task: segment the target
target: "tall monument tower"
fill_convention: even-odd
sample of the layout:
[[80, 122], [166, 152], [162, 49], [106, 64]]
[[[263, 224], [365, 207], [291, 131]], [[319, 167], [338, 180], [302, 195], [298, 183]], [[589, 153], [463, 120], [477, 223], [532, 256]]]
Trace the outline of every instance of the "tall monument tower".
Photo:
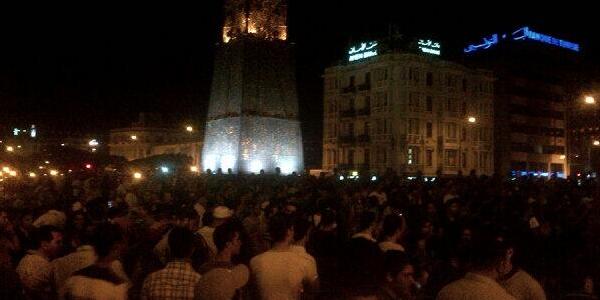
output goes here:
[[284, 174], [302, 170], [303, 166], [302, 142], [300, 124], [298, 120], [298, 102], [296, 88], [295, 70], [292, 55], [291, 46], [287, 43], [286, 8], [284, 0], [226, 0], [222, 44], [218, 47], [215, 62], [211, 95], [206, 126], [202, 160], [204, 169], [221, 169], [225, 173], [229, 168], [235, 173], [240, 172], [244, 173], [273, 172], [279, 167]]

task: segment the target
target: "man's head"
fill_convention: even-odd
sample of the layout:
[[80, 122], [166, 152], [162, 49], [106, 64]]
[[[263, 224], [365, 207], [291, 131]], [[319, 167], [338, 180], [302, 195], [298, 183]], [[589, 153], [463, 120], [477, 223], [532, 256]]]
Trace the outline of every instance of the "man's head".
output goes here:
[[505, 241], [492, 234], [481, 234], [474, 244], [471, 256], [471, 263], [473, 271], [483, 271], [493, 275], [496, 278], [505, 274], [511, 270], [512, 266], [511, 259], [512, 261], [513, 249]]
[[269, 225], [268, 227], [270, 236], [275, 243], [280, 243], [282, 242], [291, 243], [293, 239], [294, 234], [294, 230], [293, 226], [294, 222], [289, 216], [282, 214], [275, 214], [269, 221]]
[[56, 228], [52, 226], [41, 226], [32, 232], [33, 249], [37, 250], [41, 252], [45, 255], [50, 258], [54, 258], [59, 255], [62, 248], [62, 241], [63, 237], [61, 232]]
[[404, 219], [401, 215], [391, 214], [385, 217], [383, 223], [383, 236], [386, 238], [392, 238], [399, 239], [405, 230], [405, 224]]
[[403, 296], [409, 294], [415, 284], [414, 273], [414, 269], [406, 255], [404, 253], [397, 251], [389, 251], [385, 253], [384, 262], [385, 262], [384, 269], [384, 278], [385, 282], [397, 288], [402, 292]]
[[170, 254], [172, 259], [180, 259], [178, 260], [189, 258], [191, 257], [194, 251], [194, 234], [189, 228], [177, 226], [170, 231], [168, 238], [168, 242]]
[[364, 231], [369, 231], [373, 234], [377, 225], [377, 218], [375, 213], [370, 211], [367, 211], [362, 214], [360, 218], [359, 231], [363, 232]]
[[102, 223], [95, 228], [93, 236], [91, 242], [99, 259], [117, 259], [124, 245], [124, 239], [122, 234], [118, 225], [114, 224], [106, 223]]
[[295, 223], [293, 227], [294, 229], [294, 243], [299, 244], [304, 244], [308, 238], [309, 232], [311, 228], [311, 224], [308, 220], [301, 218], [299, 218]]
[[234, 222], [227, 222], [215, 228], [213, 235], [213, 239], [216, 247], [219, 252], [228, 251], [232, 255], [239, 255], [242, 243], [240, 238], [241, 236], [242, 229], [238, 223]]
[[183, 210], [183, 209], [176, 212], [174, 222], [176, 226], [181, 227], [185, 227], [191, 230], [195, 230], [198, 228], [199, 222], [199, 217], [197, 213], [193, 209]]

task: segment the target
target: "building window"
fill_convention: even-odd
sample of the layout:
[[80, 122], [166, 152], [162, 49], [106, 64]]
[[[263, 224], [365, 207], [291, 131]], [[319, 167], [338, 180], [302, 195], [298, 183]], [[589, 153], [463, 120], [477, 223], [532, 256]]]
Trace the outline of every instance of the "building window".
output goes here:
[[410, 147], [408, 148], [407, 163], [409, 165], [418, 165], [419, 163], [419, 155], [420, 149], [417, 147]]
[[355, 85], [355, 76], [350, 76], [349, 81], [349, 85], [350, 87], [354, 87]]
[[449, 149], [445, 151], [446, 153], [446, 166], [448, 166], [453, 167], [457, 165], [457, 150], [455, 150]]
[[364, 101], [364, 108], [369, 109], [370, 109], [371, 101], [371, 100], [370, 96], [366, 95], [368, 96], [365, 96]]
[[457, 137], [457, 127], [455, 123], [447, 123], [447, 138], [452, 139], [456, 139]]
[[433, 84], [433, 74], [431, 72], [427, 72], [426, 77], [426, 85], [428, 86], [432, 86]]
[[364, 125], [364, 130], [363, 134], [367, 136], [369, 136], [370, 132], [370, 124], [369, 122], [365, 122]]
[[348, 124], [348, 135], [350, 136], [354, 136], [354, 122], [353, 124], [352, 122]]
[[426, 127], [426, 137], [428, 138], [432, 138], [432, 127], [433, 127], [431, 122], [427, 122]]
[[348, 153], [348, 160], [347, 160], [349, 165], [352, 166], [354, 165], [354, 150], [349, 150]]
[[365, 83], [366, 85], [370, 85], [371, 83], [371, 74], [372, 73], [369, 72], [365, 73]]
[[433, 103], [432, 98], [431, 96], [427, 96], [426, 99], [426, 111], [428, 112], [432, 112], [433, 110]]
[[414, 93], [410, 93], [409, 96], [408, 107], [409, 105], [409, 111], [414, 112], [420, 111], [419, 94]]
[[462, 168], [466, 168], [467, 166], [467, 154], [466, 152], [462, 152], [461, 160], [462, 166]]
[[462, 128], [461, 141], [466, 141], [467, 133], [467, 132], [466, 128]]
[[466, 102], [462, 102], [462, 104], [461, 111], [463, 116], [466, 116], [467, 114], [467, 104]]
[[408, 134], [417, 135], [419, 134], [419, 119], [408, 119]]
[[369, 149], [365, 149], [364, 152], [364, 164], [368, 166], [369, 164], [370, 166], [370, 151]]
[[433, 165], [432, 158], [433, 160], [433, 150], [429, 149], [427, 149], [426, 152], [426, 164], [429, 168], [430, 167]]

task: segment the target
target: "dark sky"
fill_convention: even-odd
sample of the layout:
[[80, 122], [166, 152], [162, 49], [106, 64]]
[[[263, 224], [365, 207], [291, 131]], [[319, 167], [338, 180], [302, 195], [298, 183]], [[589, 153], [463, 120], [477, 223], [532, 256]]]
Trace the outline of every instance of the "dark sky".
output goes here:
[[[200, 0], [187, 4], [167, 6], [167, 2], [154, 6], [147, 4], [136, 6], [111, 5], [69, 8], [53, 7], [32, 12], [30, 8], [18, 10], [3, 10], [0, 20], [0, 124], [4, 129], [34, 123], [42, 128], [98, 132], [130, 123], [139, 111], [160, 111], [173, 120], [202, 120], [208, 103], [215, 43], [219, 40], [222, 0]], [[303, 129], [309, 139], [320, 139], [322, 94], [320, 77], [324, 68], [342, 56], [350, 39], [386, 35], [389, 22], [396, 24], [406, 34], [422, 34], [440, 39], [444, 48], [461, 47], [466, 43], [498, 30], [507, 31], [521, 25], [530, 25], [539, 31], [581, 43], [584, 50], [595, 62], [599, 60], [592, 55], [598, 51], [598, 24], [592, 8], [586, 3], [566, 2], [562, 4], [530, 5], [517, 2], [487, 2], [476, 5], [419, 1], [408, 6], [407, 1], [356, 0], [289, 0], [289, 20], [290, 40], [296, 43], [299, 94]]]

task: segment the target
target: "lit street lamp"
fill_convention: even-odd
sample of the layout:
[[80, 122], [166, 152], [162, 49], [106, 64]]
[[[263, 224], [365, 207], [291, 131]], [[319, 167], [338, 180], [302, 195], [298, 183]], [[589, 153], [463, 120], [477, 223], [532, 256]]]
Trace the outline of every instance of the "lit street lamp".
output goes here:
[[589, 95], [584, 97], [584, 100], [586, 104], [595, 104], [595, 98], [592, 96]]
[[470, 123], [476, 123], [477, 121], [477, 119], [475, 117], [471, 116], [469, 117], [468, 117], [467, 121]]
[[186, 125], [186, 131], [189, 132], [193, 132], [193, 127], [188, 125], [187, 127]]

